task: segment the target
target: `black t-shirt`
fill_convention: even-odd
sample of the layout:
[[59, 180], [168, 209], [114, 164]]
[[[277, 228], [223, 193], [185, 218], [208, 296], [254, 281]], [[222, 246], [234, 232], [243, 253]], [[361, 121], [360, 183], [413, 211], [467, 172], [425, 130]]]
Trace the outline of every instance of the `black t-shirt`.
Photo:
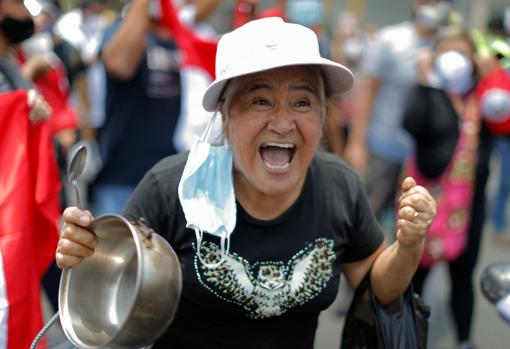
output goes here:
[[[103, 166], [96, 179], [96, 184], [107, 184], [135, 186], [141, 179], [145, 173], [161, 159], [176, 152], [173, 143], [174, 134], [181, 109], [180, 51], [172, 40], [160, 40], [152, 33], [147, 33], [145, 54], [133, 78], [127, 81], [121, 81], [106, 74], [105, 122], [99, 131], [98, 144]], [[118, 21], [105, 32], [103, 46], [111, 39], [120, 24]]]
[[[261, 221], [253, 218], [237, 202], [237, 224], [231, 236], [229, 257], [218, 268], [208, 269], [203, 267], [195, 253], [196, 240], [194, 231], [185, 228], [186, 222], [177, 194], [177, 188], [188, 154], [180, 154], [164, 159], [148, 172], [133, 194], [125, 209], [125, 215], [133, 220], [143, 217], [154, 230], [167, 239], [179, 256], [183, 273], [183, 291], [176, 318], [164, 336], [157, 341], [155, 348], [312, 348], [319, 313], [333, 302], [337, 293], [342, 263], [358, 261], [371, 255], [382, 243], [383, 235], [370, 209], [363, 187], [355, 173], [342, 161], [333, 155], [321, 153], [314, 157], [301, 194], [293, 206], [279, 217], [269, 221]], [[206, 234], [201, 254], [204, 258], [217, 255], [219, 244], [218, 238]]]

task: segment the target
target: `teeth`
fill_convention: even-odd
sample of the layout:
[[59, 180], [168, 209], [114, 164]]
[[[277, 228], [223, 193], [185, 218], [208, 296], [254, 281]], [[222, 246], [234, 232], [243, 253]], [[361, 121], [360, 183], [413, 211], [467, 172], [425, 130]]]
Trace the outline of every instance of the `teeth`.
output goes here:
[[264, 163], [268, 168], [276, 170], [280, 170], [288, 168], [290, 165], [290, 163], [288, 163], [281, 165], [273, 165], [265, 161], [264, 162]]
[[295, 147], [294, 144], [286, 143], [265, 143], [261, 146], [264, 147], [276, 147], [288, 149], [292, 149]]

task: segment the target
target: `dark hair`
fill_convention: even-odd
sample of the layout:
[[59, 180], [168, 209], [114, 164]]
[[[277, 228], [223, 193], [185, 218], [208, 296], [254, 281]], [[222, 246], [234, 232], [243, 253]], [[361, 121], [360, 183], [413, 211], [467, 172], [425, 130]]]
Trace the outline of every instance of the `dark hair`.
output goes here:
[[441, 42], [453, 40], [463, 40], [468, 42], [473, 52], [476, 52], [476, 47], [468, 30], [461, 26], [455, 25], [451, 25], [445, 27], [441, 29], [437, 35], [435, 42], [435, 47], [437, 47]]

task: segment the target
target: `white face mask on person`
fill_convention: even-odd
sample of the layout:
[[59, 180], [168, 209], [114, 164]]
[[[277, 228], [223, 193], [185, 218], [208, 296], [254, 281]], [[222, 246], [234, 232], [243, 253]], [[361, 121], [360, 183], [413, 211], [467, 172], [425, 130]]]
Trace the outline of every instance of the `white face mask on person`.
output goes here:
[[[178, 196], [186, 218], [187, 223], [186, 227], [194, 230], [197, 238], [197, 255], [202, 264], [207, 267], [213, 268], [221, 264], [224, 258], [228, 255], [230, 236], [236, 225], [236, 206], [232, 175], [233, 154], [225, 140], [222, 145], [213, 145], [208, 141], [217, 115], [215, 112], [200, 140], [195, 143], [191, 149], [178, 187]], [[200, 253], [203, 236], [204, 232], [221, 238], [221, 258], [219, 262], [212, 264], [204, 263]]]
[[473, 63], [462, 53], [455, 51], [446, 51], [435, 58], [433, 73], [429, 77], [429, 81], [432, 86], [443, 89], [450, 94], [463, 94], [472, 89], [474, 85], [473, 72]]

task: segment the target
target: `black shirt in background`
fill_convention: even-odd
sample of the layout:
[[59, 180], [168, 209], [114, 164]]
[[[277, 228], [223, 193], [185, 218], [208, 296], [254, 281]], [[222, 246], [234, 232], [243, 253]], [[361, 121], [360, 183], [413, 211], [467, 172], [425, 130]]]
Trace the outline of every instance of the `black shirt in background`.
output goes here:
[[443, 90], [428, 86], [422, 85], [418, 85], [413, 88], [409, 95], [403, 119], [403, 126], [411, 135], [414, 138], [416, 146], [416, 158], [417, 166], [421, 174], [427, 178], [432, 179], [439, 177], [449, 164], [455, 151], [460, 134], [460, 120], [458, 115], [450, 101], [449, 97]]

